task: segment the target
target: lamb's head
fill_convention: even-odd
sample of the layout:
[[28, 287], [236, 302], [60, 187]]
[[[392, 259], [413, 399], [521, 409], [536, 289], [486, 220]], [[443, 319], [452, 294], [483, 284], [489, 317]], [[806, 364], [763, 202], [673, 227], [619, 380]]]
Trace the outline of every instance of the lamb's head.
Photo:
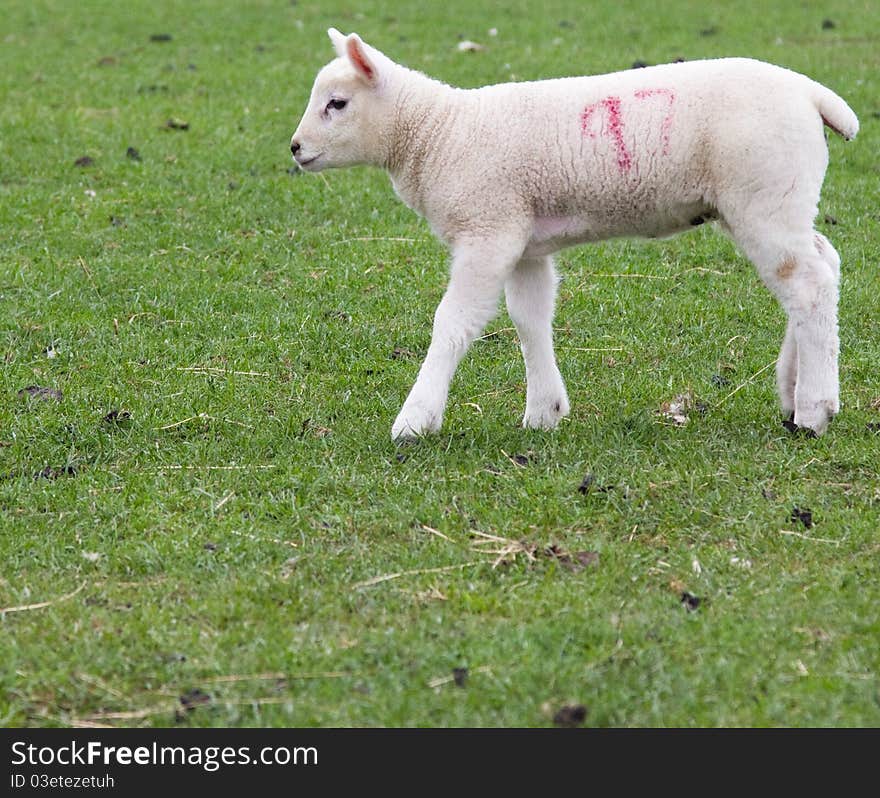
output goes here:
[[323, 68], [317, 75], [306, 110], [291, 140], [291, 151], [300, 168], [311, 171], [362, 164], [382, 165], [387, 155], [389, 126], [394, 122], [393, 108], [396, 65], [381, 53], [363, 42], [357, 34], [346, 36], [332, 28], [327, 32], [339, 56]]

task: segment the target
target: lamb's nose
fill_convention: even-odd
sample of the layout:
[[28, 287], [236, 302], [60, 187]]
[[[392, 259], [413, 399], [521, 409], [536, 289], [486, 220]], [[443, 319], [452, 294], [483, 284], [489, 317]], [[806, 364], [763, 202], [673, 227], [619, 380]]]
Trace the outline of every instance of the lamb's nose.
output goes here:
[[293, 156], [296, 156], [301, 147], [299, 143], [295, 141], [291, 141], [290, 149]]

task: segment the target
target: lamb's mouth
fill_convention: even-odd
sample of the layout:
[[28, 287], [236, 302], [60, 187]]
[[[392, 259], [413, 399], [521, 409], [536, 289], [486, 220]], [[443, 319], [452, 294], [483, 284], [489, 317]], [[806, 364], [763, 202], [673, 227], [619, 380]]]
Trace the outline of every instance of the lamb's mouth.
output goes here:
[[303, 169], [313, 163], [319, 158], [320, 158], [322, 154], [319, 154], [309, 158], [301, 161], [296, 158], [298, 166]]

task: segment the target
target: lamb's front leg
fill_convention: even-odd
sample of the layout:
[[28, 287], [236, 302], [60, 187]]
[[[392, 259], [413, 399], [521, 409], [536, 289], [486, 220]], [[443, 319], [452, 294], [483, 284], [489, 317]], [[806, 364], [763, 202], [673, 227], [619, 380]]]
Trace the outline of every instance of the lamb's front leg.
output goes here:
[[447, 400], [449, 386], [458, 364], [470, 345], [496, 313], [503, 286], [521, 251], [508, 241], [461, 244], [455, 248], [449, 285], [435, 313], [432, 340], [416, 381], [392, 427], [392, 439], [414, 438], [440, 429]]
[[557, 278], [551, 257], [521, 260], [507, 282], [505, 288], [508, 312], [517, 329], [525, 362], [527, 385], [526, 408], [522, 426], [529, 428], [553, 429], [560, 419], [568, 414], [570, 408], [565, 386], [556, 363], [552, 338], [552, 325], [556, 292]]

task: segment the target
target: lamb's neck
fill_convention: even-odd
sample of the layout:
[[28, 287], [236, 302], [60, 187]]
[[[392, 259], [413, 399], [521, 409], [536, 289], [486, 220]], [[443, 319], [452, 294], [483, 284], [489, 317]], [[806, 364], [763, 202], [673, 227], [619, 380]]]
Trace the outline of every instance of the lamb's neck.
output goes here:
[[449, 138], [459, 112], [459, 99], [463, 92], [420, 74], [408, 70], [399, 85], [392, 122], [388, 134], [388, 150], [385, 165], [396, 185], [406, 186], [411, 190], [418, 190], [425, 169], [431, 159], [432, 154], [442, 151]]

